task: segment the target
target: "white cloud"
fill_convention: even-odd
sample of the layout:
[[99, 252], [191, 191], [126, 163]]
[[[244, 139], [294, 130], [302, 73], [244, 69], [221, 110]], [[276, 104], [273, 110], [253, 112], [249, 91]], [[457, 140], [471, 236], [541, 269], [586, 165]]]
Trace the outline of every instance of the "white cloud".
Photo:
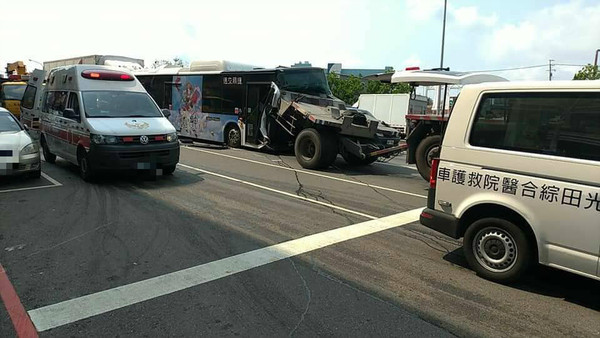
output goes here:
[[142, 1], [105, 0], [100, 7], [95, 2], [30, 0], [19, 2], [19, 11], [26, 14], [27, 22], [36, 24], [16, 25], [11, 20], [0, 20], [0, 37], [11, 37], [10, 48], [2, 48], [0, 63], [31, 59], [42, 61], [94, 54], [113, 54], [141, 58], [147, 61], [181, 56], [191, 60], [225, 59], [268, 67], [291, 64], [300, 60], [308, 60], [319, 66], [325, 66], [327, 62], [338, 61], [347, 64], [362, 64], [361, 55], [368, 40], [366, 27], [370, 26], [370, 8], [367, 0], [356, 1], [351, 12], [341, 12], [348, 4], [342, 0], [304, 0], [300, 6], [296, 0], [264, 0], [260, 1], [228, 0], [215, 1], [201, 0], [171, 0], [168, 6]]
[[476, 25], [481, 24], [485, 26], [492, 26], [496, 24], [499, 18], [494, 14], [489, 16], [485, 16], [481, 15], [476, 7], [472, 6], [465, 7], [453, 8], [450, 11], [456, 22], [460, 26], [467, 27]]
[[413, 20], [418, 21], [427, 21], [430, 19], [443, 9], [444, 0], [406, 0], [406, 5], [408, 13], [407, 17]]
[[420, 67], [422, 63], [422, 61], [417, 55], [413, 54], [406, 59], [401, 63], [402, 67], [400, 70], [404, 69], [407, 67]]
[[595, 50], [600, 47], [600, 4], [586, 6], [581, 0], [564, 4], [548, 7], [531, 15], [521, 22], [513, 24], [505, 24], [491, 32], [482, 46], [482, 54], [484, 58], [492, 62], [500, 62], [511, 65], [529, 65], [555, 59], [559, 63], [583, 63], [592, 62]]

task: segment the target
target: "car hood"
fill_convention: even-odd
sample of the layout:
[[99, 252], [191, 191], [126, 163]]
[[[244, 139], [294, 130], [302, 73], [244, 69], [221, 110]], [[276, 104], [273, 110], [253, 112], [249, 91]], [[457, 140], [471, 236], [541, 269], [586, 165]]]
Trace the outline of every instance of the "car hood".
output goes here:
[[19, 153], [21, 149], [32, 142], [31, 138], [26, 131], [22, 130], [17, 132], [0, 132], [0, 151], [4, 152], [8, 151], [12, 152], [10, 156], [0, 156], [0, 162], [7, 162], [14, 163], [18, 162], [19, 157]]
[[139, 118], [88, 118], [87, 121], [89, 125], [90, 132], [94, 134], [121, 136], [128, 136], [164, 134], [173, 133], [176, 131], [172, 124], [165, 117], [147, 118]]

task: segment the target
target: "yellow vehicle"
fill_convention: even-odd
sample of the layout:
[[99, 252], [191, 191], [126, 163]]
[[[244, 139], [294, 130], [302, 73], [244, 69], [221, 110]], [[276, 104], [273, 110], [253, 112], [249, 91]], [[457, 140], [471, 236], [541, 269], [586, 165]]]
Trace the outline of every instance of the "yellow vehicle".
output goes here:
[[20, 103], [27, 85], [27, 83], [19, 81], [17, 82], [9, 81], [11, 82], [5, 82], [1, 84], [0, 95], [0, 106], [5, 108], [8, 110], [18, 119], [20, 118]]

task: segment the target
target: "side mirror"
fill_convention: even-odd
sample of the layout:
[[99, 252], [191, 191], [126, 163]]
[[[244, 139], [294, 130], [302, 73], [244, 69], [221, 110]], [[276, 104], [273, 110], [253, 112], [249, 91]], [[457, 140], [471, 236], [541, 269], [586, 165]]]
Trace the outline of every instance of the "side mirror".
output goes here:
[[271, 108], [274, 109], [278, 107], [281, 94], [280, 90], [277, 85], [273, 82], [271, 82], [271, 86], [272, 96], [270, 104]]
[[79, 114], [77, 114], [72, 108], [68, 108], [63, 111], [63, 117], [71, 119], [77, 119], [79, 118]]
[[28, 125], [24, 124], [23, 123], [23, 127], [25, 131], [29, 131], [29, 129]]
[[171, 113], [169, 109], [163, 109], [161, 110], [164, 116], [168, 119], [171, 115]]

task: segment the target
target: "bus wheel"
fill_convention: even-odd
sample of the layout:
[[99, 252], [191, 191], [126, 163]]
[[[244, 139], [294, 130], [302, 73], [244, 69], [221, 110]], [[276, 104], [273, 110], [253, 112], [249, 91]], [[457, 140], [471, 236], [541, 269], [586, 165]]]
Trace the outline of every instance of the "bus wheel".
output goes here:
[[56, 155], [51, 153], [49, 148], [47, 144], [44, 136], [41, 136], [41, 142], [43, 155], [46, 162], [51, 163], [55, 163], [56, 157]]
[[438, 135], [433, 135], [425, 138], [420, 142], [416, 149], [415, 157], [416, 161], [416, 165], [419, 172], [422, 177], [428, 182], [430, 178], [431, 166], [432, 160], [440, 155], [440, 151], [441, 137]]
[[523, 230], [513, 223], [505, 219], [490, 217], [478, 220], [471, 224], [466, 230], [463, 242], [463, 248], [466, 260], [474, 271], [482, 277], [500, 283], [507, 283], [517, 280], [527, 271], [532, 259], [532, 248]]
[[241, 145], [241, 133], [238, 127], [236, 126], [229, 126], [226, 130], [226, 145], [232, 148], [239, 148]]
[[329, 167], [334, 162], [337, 155], [337, 139], [332, 135], [324, 133], [320, 133], [316, 130], [312, 128], [308, 128], [301, 131], [296, 138], [294, 146], [294, 150], [297, 161], [303, 168], [312, 169], [316, 169]]

